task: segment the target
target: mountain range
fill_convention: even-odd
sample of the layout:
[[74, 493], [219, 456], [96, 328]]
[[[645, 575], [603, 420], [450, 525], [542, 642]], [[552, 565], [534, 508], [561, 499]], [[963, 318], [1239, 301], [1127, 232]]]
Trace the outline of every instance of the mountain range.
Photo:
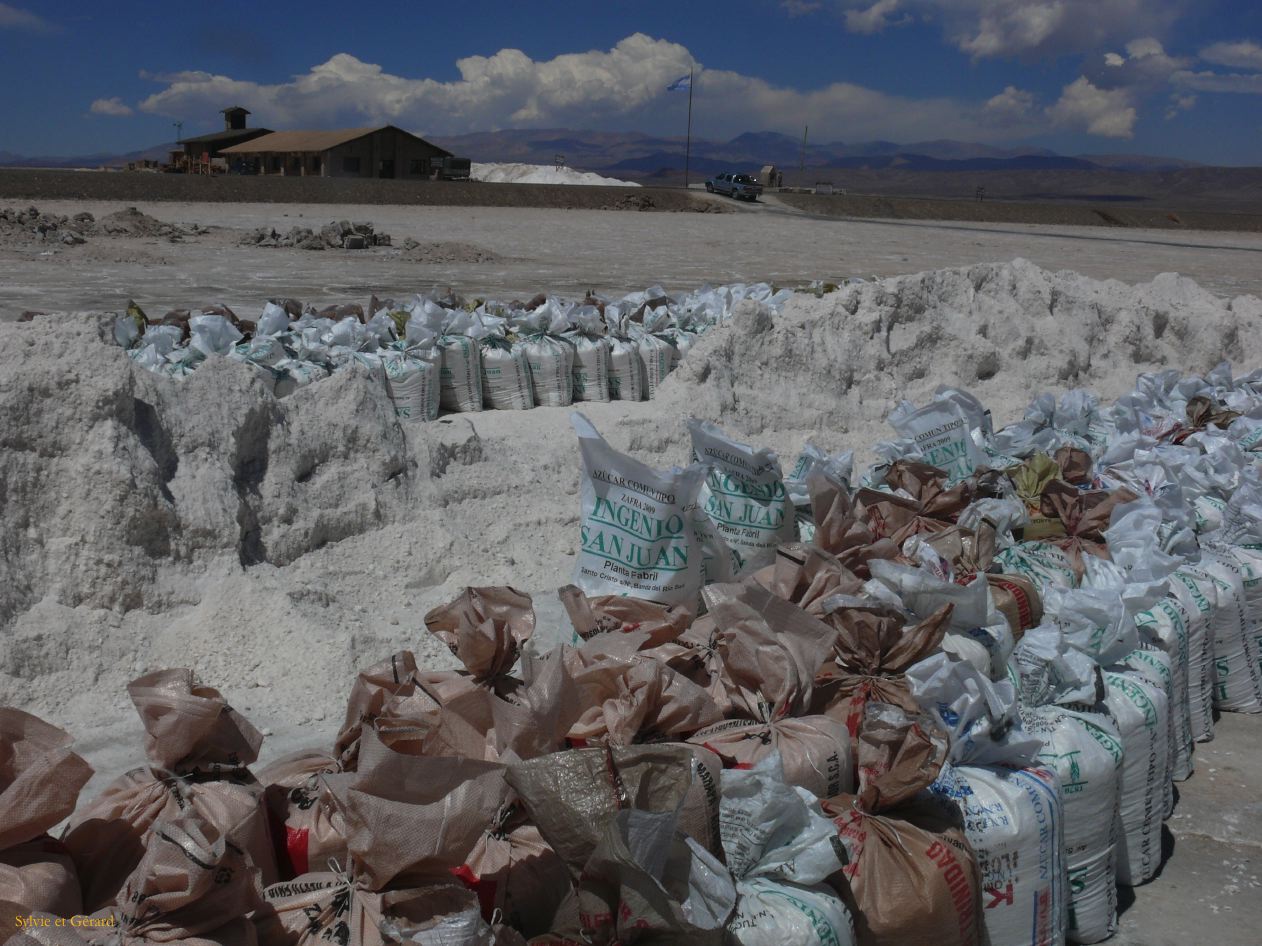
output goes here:
[[[746, 132], [728, 141], [692, 140], [689, 168], [696, 177], [728, 170], [758, 171], [763, 165], [774, 164], [787, 171], [799, 169], [938, 171], [1051, 171], [1074, 170], [1171, 171], [1204, 166], [1185, 160], [1133, 154], [1062, 155], [1048, 149], [995, 146], [971, 142], [941, 140], [901, 143], [886, 141], [852, 142], [811, 142], [774, 132]], [[530, 129], [472, 133], [456, 136], [432, 136], [431, 140], [454, 153], [482, 162], [514, 162], [549, 165], [559, 162], [574, 168], [647, 183], [671, 180], [683, 174], [686, 142], [682, 137], [660, 137], [637, 132], [599, 132], [562, 129]], [[70, 157], [28, 156], [0, 150], [0, 166], [70, 168], [125, 166], [129, 162], [150, 159], [164, 160], [176, 143], [166, 143], [124, 154], [97, 153]]]

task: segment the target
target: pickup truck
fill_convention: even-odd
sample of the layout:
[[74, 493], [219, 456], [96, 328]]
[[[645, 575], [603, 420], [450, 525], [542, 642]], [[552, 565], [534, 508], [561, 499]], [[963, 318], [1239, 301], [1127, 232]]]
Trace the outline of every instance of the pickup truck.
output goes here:
[[762, 187], [754, 177], [745, 174], [726, 173], [713, 176], [704, 183], [708, 192], [722, 194], [738, 199], [756, 201], [762, 193]]

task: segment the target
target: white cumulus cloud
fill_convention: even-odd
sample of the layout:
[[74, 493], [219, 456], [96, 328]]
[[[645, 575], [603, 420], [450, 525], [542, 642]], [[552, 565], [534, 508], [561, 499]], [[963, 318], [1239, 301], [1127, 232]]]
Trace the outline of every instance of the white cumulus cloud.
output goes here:
[[995, 140], [1037, 132], [1036, 122], [1014, 127], [1015, 112], [1004, 127], [984, 104], [943, 96], [920, 99], [888, 94], [862, 85], [840, 82], [809, 90], [792, 89], [734, 71], [701, 68], [685, 46], [635, 33], [608, 49], [561, 55], [540, 62], [515, 49], [457, 60], [460, 77], [452, 82], [393, 74], [344, 52], [284, 82], [268, 84], [200, 71], [146, 77], [165, 86], [138, 105], [143, 112], [209, 124], [226, 104], [248, 106], [257, 125], [279, 129], [391, 123], [425, 134], [437, 135], [517, 127], [559, 127], [616, 130], [634, 127], [658, 133], [680, 134], [687, 98], [665, 92], [668, 84], [695, 67], [694, 132], [718, 137], [759, 128], [796, 134], [808, 123], [814, 136], [855, 139], [882, 138], [905, 141], [941, 137]]
[[0, 1], [0, 29], [6, 29], [23, 30], [33, 32], [52, 32], [56, 29], [54, 25], [42, 17], [36, 14]]
[[1086, 130], [1090, 134], [1113, 138], [1132, 138], [1137, 117], [1137, 112], [1126, 89], [1100, 89], [1085, 76], [1081, 77], [1063, 88], [1060, 99], [1046, 110], [1047, 117], [1056, 125]]
[[1234, 68], [1262, 70], [1262, 44], [1247, 40], [1232, 42], [1218, 42], [1200, 50], [1200, 58], [1207, 62]]
[[93, 114], [117, 117], [124, 117], [133, 114], [132, 108], [121, 101], [119, 97], [115, 97], [95, 99], [91, 104], [90, 110]]
[[973, 58], [1042, 56], [1086, 52], [1141, 34], [1159, 35], [1169, 28], [1189, 5], [1191, 0], [875, 0], [839, 0], [848, 30], [869, 34], [894, 23], [894, 13], [924, 22], [940, 24], [947, 40]]
[[1200, 92], [1237, 93], [1262, 95], [1262, 73], [1218, 73], [1210, 71], [1195, 71], [1185, 70], [1174, 74], [1171, 80], [1177, 87]]

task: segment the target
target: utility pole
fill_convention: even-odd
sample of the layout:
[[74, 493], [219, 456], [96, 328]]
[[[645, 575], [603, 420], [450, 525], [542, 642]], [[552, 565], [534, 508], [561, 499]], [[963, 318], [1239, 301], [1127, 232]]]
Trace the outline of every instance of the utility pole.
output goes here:
[[808, 125], [804, 125], [804, 131], [800, 153], [799, 166], [799, 171], [804, 173], [805, 163], [805, 158], [807, 143], [807, 135], [809, 127]]
[[690, 161], [691, 121], [693, 92], [693, 76], [694, 70], [690, 67], [689, 80], [689, 97], [687, 127], [685, 167], [685, 190], [689, 185]]

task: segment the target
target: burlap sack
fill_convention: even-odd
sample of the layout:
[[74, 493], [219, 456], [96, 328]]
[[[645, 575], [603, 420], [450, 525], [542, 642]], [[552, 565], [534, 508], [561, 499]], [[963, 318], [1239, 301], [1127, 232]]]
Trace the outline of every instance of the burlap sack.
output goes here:
[[68, 915], [82, 910], [79, 880], [67, 848], [44, 833], [73, 812], [79, 792], [92, 775], [92, 768], [70, 749], [73, 740], [65, 732], [23, 711], [0, 707], [0, 900], [14, 903], [27, 913], [44, 912]]
[[624, 634], [633, 633], [644, 636], [644, 647], [651, 648], [674, 641], [690, 626], [694, 617], [689, 609], [681, 605], [665, 605], [643, 599], [615, 595], [587, 596], [576, 585], [568, 585], [558, 590], [558, 595], [569, 617], [575, 632], [585, 641], [604, 634]]
[[824, 812], [833, 818], [848, 856], [842, 873], [849, 885], [842, 890], [854, 915], [858, 942], [864, 946], [905, 946], [912, 943], [975, 946], [980, 942], [980, 871], [960, 824], [947, 820], [945, 810], [931, 803], [917, 804], [917, 797], [937, 776], [947, 755], [947, 739], [927, 717], [913, 717], [892, 706], [869, 704], [860, 733], [858, 795], [833, 798], [823, 802]]
[[232, 777], [204, 781], [174, 775], [152, 767], [141, 767], [124, 774], [71, 820], [63, 840], [72, 855], [81, 878], [84, 908], [89, 911], [100, 909], [115, 898], [130, 873], [139, 866], [156, 823], [173, 820], [188, 810], [196, 813], [246, 855], [250, 863], [257, 868], [264, 883], [273, 882], [277, 876], [274, 847], [261, 785], [244, 769]]
[[173, 821], [156, 823], [148, 836], [144, 857], [122, 887], [112, 911], [115, 927], [95, 930], [87, 937], [90, 943], [128, 944], [177, 942], [194, 946], [253, 946], [257, 941], [254, 925], [246, 916], [260, 906], [258, 873], [247, 857], [216, 825], [193, 810]]
[[778, 547], [774, 563], [753, 573], [748, 579], [816, 617], [823, 616], [822, 602], [834, 594], [859, 594], [864, 583], [835, 556], [814, 545], [790, 544]]
[[289, 880], [314, 869], [325, 869], [331, 860], [345, 864], [347, 859], [343, 825], [321, 776], [342, 771], [337, 760], [326, 754], [314, 751], [300, 751], [278, 760], [258, 774], [262, 785], [276, 852], [279, 880]]
[[1139, 496], [1123, 486], [1111, 491], [1098, 490], [1078, 493], [1072, 497], [1050, 492], [1044, 496], [1045, 511], [1050, 504], [1050, 509], [1063, 524], [1065, 537], [1053, 540], [1069, 557], [1077, 578], [1081, 580], [1085, 572], [1084, 553], [1108, 560], [1112, 560], [1103, 533], [1109, 526], [1112, 512], [1116, 507], [1135, 501]]
[[454, 601], [432, 610], [424, 616], [427, 630], [446, 644], [476, 683], [493, 689], [501, 696], [509, 695], [521, 683], [510, 675], [522, 648], [534, 632], [535, 618], [531, 597], [508, 586], [490, 587], [467, 587]]
[[580, 702], [565, 661], [560, 654], [555, 653], [548, 658], [525, 661], [524, 672], [527, 684], [515, 694], [512, 702], [496, 699], [490, 701], [493, 720], [492, 732], [497, 758], [530, 759], [565, 748], [565, 736], [586, 708]]
[[198, 684], [189, 669], [158, 671], [138, 678], [128, 688], [146, 731], [145, 745], [152, 765], [132, 769], [106, 787], [104, 792], [72, 818], [62, 839], [71, 852], [80, 875], [85, 910], [98, 910], [113, 900], [132, 871], [140, 864], [156, 822], [172, 822], [191, 810], [245, 854], [265, 885], [278, 877], [262, 788], [245, 767], [255, 759], [263, 736], [229, 706], [218, 691]]
[[172, 773], [216, 776], [232, 773], [256, 761], [263, 736], [230, 706], [218, 691], [198, 683], [190, 669], [159, 670], [143, 676], [128, 684], [128, 692], [145, 728], [145, 754], [152, 764]]
[[1091, 455], [1085, 450], [1066, 445], [1057, 449], [1054, 459], [1060, 471], [1060, 479], [1075, 486], [1091, 486], [1093, 479], [1093, 461]]
[[785, 783], [805, 789], [818, 797], [827, 797], [852, 791], [854, 783], [849, 733], [843, 722], [821, 715], [785, 717], [769, 721], [727, 720], [698, 731], [689, 739], [690, 743], [701, 746], [717, 755], [726, 769], [748, 769], [777, 752], [782, 760]]
[[414, 902], [421, 910], [430, 894], [425, 889], [411, 889], [383, 892], [372, 891], [357, 884], [349, 872], [315, 872], [268, 887], [262, 893], [264, 904], [254, 918], [259, 946], [384, 946], [383, 923], [400, 914], [405, 914]]
[[1077, 488], [1061, 479], [1061, 468], [1050, 456], [1041, 452], [1036, 452], [1020, 464], [1007, 470], [1017, 496], [1026, 506], [1029, 522], [1021, 530], [1021, 537], [1026, 541], [1063, 536], [1064, 528], [1045, 496], [1059, 495], [1069, 500], [1077, 494]]
[[520, 802], [513, 801], [505, 804], [477, 841], [464, 864], [453, 873], [477, 896], [483, 917], [489, 922], [496, 917], [527, 936], [543, 934], [552, 931], [557, 913], [572, 888], [569, 872], [561, 859], [543, 839], [537, 827], [530, 823]]
[[891, 465], [885, 476], [887, 485], [898, 492], [892, 493], [866, 488], [860, 489], [855, 497], [856, 513], [866, 521], [875, 539], [888, 538], [898, 548], [911, 535], [936, 533], [948, 527], [973, 498], [972, 482], [964, 481], [946, 489], [947, 472], [916, 461], [898, 460]]
[[692, 649], [670, 663], [707, 689], [724, 717], [767, 722], [807, 711], [811, 701], [813, 681], [820, 666], [830, 653], [837, 634], [831, 627], [758, 584], [714, 584], [707, 587], [703, 596], [710, 610], [681, 637]]
[[686, 677], [654, 658], [638, 654], [625, 658], [592, 658], [580, 651], [565, 648], [569, 671], [582, 711], [567, 733], [567, 742], [576, 748], [598, 743], [619, 746], [682, 738], [722, 718], [709, 693]]
[[1015, 640], [1019, 640], [1025, 631], [1036, 626], [1041, 622], [1043, 614], [1042, 596], [1036, 583], [1024, 576], [990, 572], [996, 549], [996, 538], [994, 525], [983, 519], [976, 531], [957, 525], [927, 538], [933, 549], [951, 564], [955, 581], [965, 584], [977, 573], [985, 573], [993, 604], [1006, 618]]
[[605, 747], [571, 750], [510, 765], [505, 776], [545, 840], [576, 877], [594, 851], [605, 822], [622, 809], [678, 813], [678, 829], [696, 840], [712, 854], [721, 857], [722, 848], [718, 822], [721, 764], [715, 755], [696, 745], [660, 744], [626, 747]]
[[866, 705], [870, 702], [895, 704], [908, 712], [919, 712], [903, 675], [906, 669], [938, 650], [948, 627], [952, 605], [946, 604], [915, 626], [904, 627], [902, 613], [890, 605], [868, 599], [850, 599], [840, 596], [829, 600], [825, 621], [837, 630], [833, 656], [817, 673], [811, 710], [843, 722], [851, 735], [853, 757], [857, 762], [857, 735]]
[[837, 482], [818, 470], [814, 470], [806, 477], [816, 529], [812, 544], [835, 556], [839, 562], [864, 581], [870, 577], [866, 562], [874, 558], [890, 559], [899, 555], [899, 546], [888, 539], [876, 536], [868, 523], [859, 517], [849, 493], [844, 484]]
[[596, 946], [629, 946], [667, 942], [685, 942], [702, 946], [722, 946], [723, 928], [737, 901], [734, 883], [723, 865], [693, 839], [677, 830], [677, 814], [624, 809], [604, 821], [595, 848], [583, 868], [575, 888], [580, 928], [574, 931]]
[[348, 858], [339, 870], [306, 874], [263, 890], [266, 906], [257, 917], [260, 941], [265, 944], [320, 944], [331, 942], [352, 946], [377, 946], [382, 943], [381, 922], [425, 894], [424, 888], [438, 882], [450, 882], [505, 801], [508, 793], [500, 765], [467, 759], [414, 756], [390, 747], [380, 739], [375, 725], [362, 728], [358, 740], [358, 771], [322, 775], [344, 826]]
[[359, 672], [348, 699], [345, 719], [335, 743], [335, 753], [344, 771], [355, 771], [358, 759], [358, 743], [363, 726], [375, 719], [389, 702], [415, 694], [417, 687], [417, 667], [414, 655], [409, 651], [400, 651], [379, 663]]
[[460, 866], [507, 799], [508, 791], [500, 764], [462, 758], [411, 755], [385, 744], [376, 729], [366, 728], [361, 735], [360, 767], [357, 772], [323, 776], [345, 825], [347, 849], [357, 885], [380, 892], [390, 884], [399, 887], [410, 886], [409, 880], [420, 877], [442, 877]]

